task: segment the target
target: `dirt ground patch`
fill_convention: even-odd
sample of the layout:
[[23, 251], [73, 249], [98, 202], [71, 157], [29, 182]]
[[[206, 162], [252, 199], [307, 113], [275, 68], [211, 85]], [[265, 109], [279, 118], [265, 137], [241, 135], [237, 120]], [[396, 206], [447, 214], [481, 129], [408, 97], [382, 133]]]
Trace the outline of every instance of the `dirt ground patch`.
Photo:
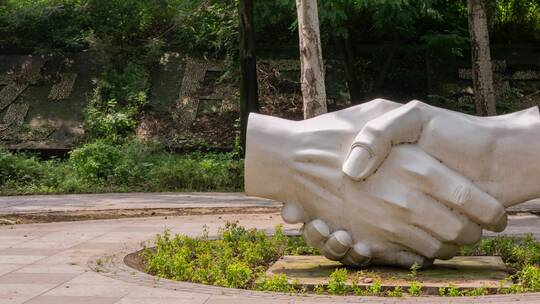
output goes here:
[[0, 215], [0, 225], [20, 224], [43, 223], [73, 221], [98, 220], [109, 219], [147, 217], [166, 216], [214, 215], [223, 214], [250, 214], [273, 213], [279, 213], [280, 207], [267, 207], [256, 206], [252, 207], [223, 207], [201, 208], [194, 207], [190, 208], [155, 208], [133, 209], [101, 210], [87, 210], [77, 211], [55, 212], [28, 213]]

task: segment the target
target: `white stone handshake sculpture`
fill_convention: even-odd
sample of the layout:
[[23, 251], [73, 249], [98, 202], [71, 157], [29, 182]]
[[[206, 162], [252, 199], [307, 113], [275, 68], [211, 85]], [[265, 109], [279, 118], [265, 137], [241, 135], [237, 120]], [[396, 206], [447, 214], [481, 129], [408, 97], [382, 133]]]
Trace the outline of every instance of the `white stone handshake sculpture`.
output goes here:
[[476, 243], [480, 240], [483, 228], [494, 231], [502, 231], [506, 225], [506, 213], [504, 208], [540, 196], [540, 117], [537, 108], [504, 116], [480, 118], [433, 107], [416, 101], [404, 105], [380, 99], [303, 121], [292, 121], [251, 113], [248, 124], [245, 170], [245, 186], [247, 194], [284, 202], [282, 216], [287, 223], [305, 223], [302, 232], [307, 243], [318, 248], [328, 258], [348, 265], [361, 267], [370, 264], [385, 264], [408, 267], [414, 264], [428, 266], [435, 258], [446, 259], [455, 256], [460, 245]]

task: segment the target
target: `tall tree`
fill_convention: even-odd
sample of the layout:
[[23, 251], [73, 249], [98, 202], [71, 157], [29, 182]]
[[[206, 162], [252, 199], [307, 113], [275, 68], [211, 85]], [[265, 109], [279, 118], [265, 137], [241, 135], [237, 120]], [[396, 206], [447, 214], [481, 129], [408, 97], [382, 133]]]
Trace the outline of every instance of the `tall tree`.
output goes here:
[[319, 25], [317, 0], [296, 0], [297, 13], [298, 18], [299, 43], [301, 67], [301, 85], [303, 98], [304, 114], [304, 119], [308, 119], [327, 112], [325, 81]]
[[485, 3], [484, 0], [467, 0], [469, 27], [471, 47], [472, 69], [473, 82], [476, 110], [478, 115], [485, 116], [496, 115], [496, 105], [493, 78], [492, 64], [491, 59], [488, 26]]
[[253, 19], [253, 0], [239, 0], [239, 6], [240, 24], [239, 33], [240, 43], [239, 54], [241, 73], [240, 96], [240, 109], [241, 131], [241, 144], [244, 152], [245, 150], [247, 125], [249, 113], [259, 111], [257, 74], [256, 67], [255, 45]]

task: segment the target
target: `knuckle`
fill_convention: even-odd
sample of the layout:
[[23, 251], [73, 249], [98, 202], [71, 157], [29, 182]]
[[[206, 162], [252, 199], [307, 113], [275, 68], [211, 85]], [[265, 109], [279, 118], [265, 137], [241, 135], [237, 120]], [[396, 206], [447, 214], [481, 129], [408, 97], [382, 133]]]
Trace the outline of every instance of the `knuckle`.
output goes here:
[[458, 185], [453, 188], [451, 192], [451, 196], [454, 202], [462, 206], [468, 204], [471, 200], [472, 196], [472, 192], [470, 187], [465, 185]]
[[380, 126], [372, 122], [369, 122], [364, 126], [363, 131], [369, 134], [375, 138], [383, 138], [384, 134], [384, 130], [380, 128]]

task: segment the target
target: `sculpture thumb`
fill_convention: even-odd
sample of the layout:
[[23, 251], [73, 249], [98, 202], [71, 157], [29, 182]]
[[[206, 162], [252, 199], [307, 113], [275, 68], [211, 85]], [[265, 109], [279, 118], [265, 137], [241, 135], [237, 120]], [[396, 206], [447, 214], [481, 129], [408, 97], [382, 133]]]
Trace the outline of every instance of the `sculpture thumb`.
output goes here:
[[349, 177], [354, 180], [358, 180], [362, 179], [367, 176], [371, 169], [369, 165], [373, 157], [368, 149], [358, 146], [352, 148], [347, 158], [342, 167], [342, 171]]
[[391, 141], [381, 134], [375, 135], [367, 130], [363, 130], [359, 135], [360, 140], [358, 140], [352, 144], [351, 149], [345, 161], [342, 166], [342, 172], [355, 181], [359, 181], [367, 178], [376, 171], [391, 151]]
[[365, 179], [375, 172], [390, 152], [392, 144], [400, 144], [413, 143], [417, 142], [422, 131], [424, 121], [422, 112], [426, 112], [424, 116], [428, 117], [429, 108], [420, 102], [411, 100], [408, 104], [393, 110], [370, 121], [366, 124], [358, 134], [351, 145], [351, 149], [342, 167], [342, 171], [352, 179], [357, 181]]

